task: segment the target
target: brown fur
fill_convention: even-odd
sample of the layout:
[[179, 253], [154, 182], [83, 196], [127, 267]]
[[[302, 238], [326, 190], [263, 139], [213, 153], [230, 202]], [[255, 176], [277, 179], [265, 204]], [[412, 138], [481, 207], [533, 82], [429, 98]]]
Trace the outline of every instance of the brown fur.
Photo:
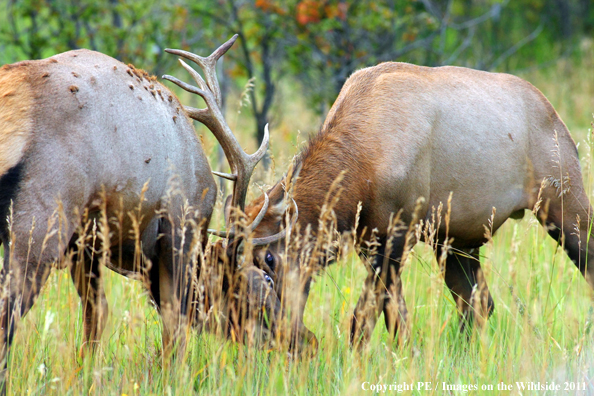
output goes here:
[[[325, 202], [328, 189], [335, 180], [342, 175], [341, 187], [347, 190], [341, 195], [339, 207], [334, 208], [338, 222], [338, 231], [347, 231], [354, 225], [358, 202], [372, 203], [376, 199], [375, 193], [377, 181], [375, 176], [382, 157], [372, 149], [381, 145], [381, 134], [368, 133], [373, 127], [370, 121], [380, 116], [377, 104], [368, 96], [369, 89], [386, 73], [409, 65], [386, 63], [374, 68], [365, 69], [365, 73], [359, 72], [351, 77], [330, 111], [319, 133], [313, 135], [296, 160], [295, 166], [303, 165], [294, 189], [294, 196], [299, 208], [299, 223], [303, 228], [309, 224], [316, 224], [320, 214], [321, 206]], [[278, 232], [282, 215], [276, 211], [270, 210], [255, 233], [255, 237], [268, 235]], [[246, 214], [253, 219], [257, 215], [263, 203], [262, 195], [246, 207]], [[279, 183], [270, 190], [271, 203], [282, 200], [283, 183]], [[361, 213], [360, 230], [365, 227], [373, 205], [365, 205]], [[351, 108], [357, 108], [357, 112], [352, 112]], [[370, 117], [360, 117], [366, 113]]]

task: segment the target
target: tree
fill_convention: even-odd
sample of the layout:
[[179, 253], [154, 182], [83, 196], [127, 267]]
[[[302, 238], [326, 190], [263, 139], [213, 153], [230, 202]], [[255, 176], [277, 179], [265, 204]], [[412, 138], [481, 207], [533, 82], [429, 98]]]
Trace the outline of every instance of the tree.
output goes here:
[[[347, 78], [357, 69], [387, 61], [406, 61], [431, 66], [454, 63], [460, 60], [468, 61], [472, 56], [461, 57], [475, 43], [475, 32], [499, 18], [508, 1], [502, 3], [494, 1], [480, 9], [477, 15], [470, 15], [459, 5], [463, 2], [424, 0], [383, 0], [371, 2], [359, 0], [348, 1], [340, 0], [297, 0], [287, 3], [285, 14], [293, 16], [289, 23], [295, 34], [285, 36], [287, 46], [290, 50], [289, 61], [296, 76], [301, 80], [306, 94], [322, 105], [322, 111], [334, 100]], [[484, 64], [477, 63], [478, 68], [485, 68]]]
[[[278, 80], [282, 77], [282, 73], [284, 61], [282, 39], [286, 33], [283, 27], [283, 14], [281, 8], [275, 9], [272, 13], [270, 7], [276, 7], [267, 0], [222, 0], [217, 8], [214, 1], [199, 3], [193, 6], [193, 12], [197, 14], [206, 15], [219, 25], [219, 30], [229, 37], [234, 34], [238, 34], [239, 57], [236, 51], [229, 55], [239, 69], [239, 74], [243, 74], [254, 83], [254, 87], [248, 91], [250, 105], [255, 121], [255, 134], [258, 144], [262, 142], [265, 125], [270, 121], [269, 113], [273, 104]], [[269, 164], [266, 157], [263, 164]]]
[[6, 23], [0, 25], [0, 57], [0, 63], [9, 63], [22, 59], [39, 59], [73, 49], [86, 48], [102, 52], [127, 63], [134, 63], [154, 73], [161, 74], [175, 63], [175, 58], [164, 53], [164, 47], [186, 47], [201, 42], [203, 31], [195, 28], [196, 24], [187, 22], [187, 8], [179, 5], [166, 5], [157, 0], [142, 0], [131, 2], [112, 0], [9, 0], [6, 4]]
[[156, 0], [0, 0], [0, 63], [10, 63], [23, 59], [37, 59], [75, 48], [88, 48], [100, 51], [159, 75], [171, 69], [176, 59], [162, 51], [167, 46], [199, 53], [207, 52], [237, 32], [240, 36], [236, 49], [230, 52], [223, 76], [241, 77], [254, 82], [254, 89], [248, 92], [257, 141], [262, 141], [264, 125], [269, 122], [279, 82], [286, 77], [298, 80], [308, 100], [322, 115], [333, 101], [346, 80], [356, 69], [386, 61], [405, 61], [431, 66], [452, 64], [488, 70], [509, 70], [541, 64], [571, 51], [585, 34], [594, 30], [594, 6], [590, 0], [374, 0], [180, 0], [166, 3]]

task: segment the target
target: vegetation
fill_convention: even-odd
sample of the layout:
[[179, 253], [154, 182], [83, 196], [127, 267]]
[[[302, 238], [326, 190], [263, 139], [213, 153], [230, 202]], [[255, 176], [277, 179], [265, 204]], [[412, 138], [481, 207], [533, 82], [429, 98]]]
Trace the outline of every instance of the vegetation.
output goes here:
[[249, 79], [254, 87], [248, 94], [250, 112], [255, 122], [252, 132], [260, 143], [265, 123], [281, 124], [283, 120], [274, 109], [284, 97], [279, 91], [280, 85], [291, 84], [291, 90], [306, 98], [311, 110], [322, 116], [334, 100], [347, 77], [357, 69], [386, 61], [403, 61], [431, 66], [450, 64], [489, 70], [512, 72], [553, 62], [560, 57], [580, 57], [580, 41], [594, 32], [594, 6], [590, 0], [450, 0], [446, 1], [426, 0], [215, 0], [162, 2], [157, 0], [18, 0], [0, 0], [0, 64], [46, 57], [71, 49], [88, 48], [108, 54], [126, 63], [131, 62], [159, 76], [172, 70], [176, 60], [162, 50], [168, 47], [206, 53], [237, 32], [241, 38], [224, 66], [222, 89], [235, 88], [240, 92]]
[[[97, 354], [81, 358], [82, 322], [79, 299], [67, 271], [54, 271], [35, 306], [20, 323], [11, 353], [9, 386], [13, 394], [97, 395], [276, 394], [368, 394], [371, 384], [415, 384], [407, 394], [465, 394], [464, 385], [478, 385], [475, 394], [519, 394], [516, 382], [550, 384], [585, 386], [585, 395], [594, 392], [593, 293], [575, 267], [529, 213], [522, 221], [509, 220], [480, 252], [496, 310], [485, 326], [467, 335], [459, 333], [457, 311], [428, 246], [419, 244], [404, 267], [403, 284], [410, 315], [412, 340], [401, 346], [389, 342], [381, 319], [367, 348], [359, 352], [349, 349], [350, 318], [367, 272], [352, 248], [344, 251], [337, 263], [318, 275], [306, 307], [305, 322], [320, 341], [318, 353], [311, 358], [295, 359], [282, 350], [236, 344], [220, 335], [192, 332], [186, 360], [174, 370], [163, 370], [161, 358], [161, 321], [141, 283], [104, 270], [110, 314]], [[585, 35], [594, 29], [594, 10], [589, 1], [522, 0], [510, 2], [456, 0], [444, 9], [430, 9], [439, 2], [398, 0], [369, 3], [362, 1], [238, 1], [176, 2], [169, 5], [147, 0], [127, 3], [114, 1], [0, 1], [0, 63], [47, 56], [75, 47], [90, 47], [134, 63], [153, 72], [174, 74], [172, 58], [161, 50], [170, 46], [205, 54], [237, 30], [242, 30], [246, 41], [232, 51], [224, 71], [229, 86], [227, 104], [229, 124], [245, 145], [255, 147], [253, 120], [259, 125], [258, 111], [273, 119], [271, 167], [258, 173], [259, 184], [273, 183], [285, 170], [306, 134], [318, 130], [320, 118], [340, 87], [338, 80], [360, 67], [382, 61], [382, 54], [394, 52], [389, 58], [433, 65], [449, 63], [514, 72], [540, 88], [565, 120], [579, 146], [586, 190], [594, 197], [592, 124], [594, 108], [594, 42]], [[217, 157], [215, 139], [199, 127], [212, 165]], [[388, 49], [383, 50], [375, 32], [389, 32], [395, 25], [399, 29]], [[275, 87], [269, 108], [264, 112], [268, 83]], [[418, 382], [431, 382], [432, 392], [418, 390]], [[220, 201], [212, 223], [222, 224]], [[407, 43], [418, 43], [407, 53], [398, 53]], [[497, 390], [501, 383], [514, 386], [508, 392]], [[264, 48], [267, 39], [271, 58], [266, 60]], [[567, 19], [559, 10], [569, 4]], [[463, 29], [455, 29], [471, 21], [476, 25]], [[196, 100], [180, 94], [186, 104]], [[354, 55], [350, 63], [343, 60], [348, 54]], [[346, 18], [340, 11], [348, 3]], [[370, 54], [356, 52], [365, 47]], [[555, 393], [523, 391], [527, 394]]]

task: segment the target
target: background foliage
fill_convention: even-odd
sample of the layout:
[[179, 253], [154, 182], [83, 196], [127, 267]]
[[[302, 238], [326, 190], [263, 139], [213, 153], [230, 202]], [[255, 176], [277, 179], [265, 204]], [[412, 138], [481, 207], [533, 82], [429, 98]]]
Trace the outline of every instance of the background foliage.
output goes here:
[[311, 109], [323, 116], [349, 75], [357, 69], [386, 61], [401, 61], [433, 66], [447, 64], [510, 72], [543, 65], [561, 57], [580, 56], [580, 42], [594, 32], [594, 3], [589, 0], [349, 0], [176, 0], [169, 2], [157, 0], [0, 0], [0, 65], [26, 59], [38, 59], [75, 48], [90, 48], [143, 68], [158, 76], [174, 68], [175, 58], [162, 51], [167, 47], [206, 53], [235, 33], [240, 34], [240, 41], [228, 57], [221, 75], [230, 77], [227, 87], [241, 89], [250, 78], [255, 88], [249, 91], [249, 107], [254, 120], [254, 135], [261, 141], [264, 125], [272, 119], [271, 110], [278, 98], [278, 86], [287, 82], [305, 98]]

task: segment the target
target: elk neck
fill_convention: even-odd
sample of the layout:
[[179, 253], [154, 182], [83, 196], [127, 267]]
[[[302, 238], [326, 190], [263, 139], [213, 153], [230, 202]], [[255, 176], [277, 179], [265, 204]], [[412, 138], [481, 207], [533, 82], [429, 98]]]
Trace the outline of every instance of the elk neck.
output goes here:
[[330, 204], [338, 194], [338, 201], [332, 208], [336, 216], [337, 230], [341, 232], [350, 230], [355, 224], [358, 203], [363, 202], [361, 217], [367, 216], [365, 208], [367, 203], [373, 201], [374, 182], [374, 166], [369, 145], [365, 138], [365, 131], [360, 129], [362, 125], [331, 120], [325, 124], [320, 132], [311, 138], [309, 144], [302, 152], [299, 159], [302, 164], [302, 168], [294, 188], [294, 197], [299, 209], [299, 222], [302, 228], [312, 223], [312, 231], [316, 228], [324, 204]]
[[[347, 231], [354, 227], [359, 202], [364, 203], [360, 218], [367, 216], [367, 204], [373, 201], [374, 181], [373, 163], [367, 143], [361, 139], [363, 132], [358, 129], [356, 124], [346, 129], [340, 124], [327, 123], [319, 133], [311, 137], [307, 146], [296, 159], [294, 166], [303, 165], [294, 186], [292, 195], [298, 207], [299, 213], [298, 222], [302, 231], [309, 225], [314, 233], [317, 229], [318, 223], [324, 204], [329, 204], [338, 196], [338, 201], [332, 208], [336, 217], [336, 225], [339, 232]], [[269, 210], [256, 231], [256, 236], [266, 236], [278, 232], [284, 220], [284, 212], [292, 206], [283, 200], [285, 180], [281, 180], [268, 192], [271, 202]], [[254, 218], [264, 203], [262, 195], [245, 209], [249, 217]]]

